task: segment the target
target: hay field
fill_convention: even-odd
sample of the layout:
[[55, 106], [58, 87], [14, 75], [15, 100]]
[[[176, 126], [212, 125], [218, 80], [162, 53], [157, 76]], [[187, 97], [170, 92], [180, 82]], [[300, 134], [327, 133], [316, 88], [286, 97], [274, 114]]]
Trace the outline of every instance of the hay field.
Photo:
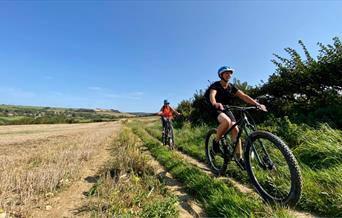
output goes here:
[[74, 181], [79, 179], [79, 173], [82, 168], [88, 161], [96, 156], [99, 151], [99, 147], [113, 142], [114, 133], [119, 124], [112, 122], [106, 123], [70, 124], [36, 125], [0, 126], [0, 209], [14, 216], [21, 217], [29, 216], [31, 210], [38, 206], [47, 198], [51, 197], [57, 192], [67, 187]]

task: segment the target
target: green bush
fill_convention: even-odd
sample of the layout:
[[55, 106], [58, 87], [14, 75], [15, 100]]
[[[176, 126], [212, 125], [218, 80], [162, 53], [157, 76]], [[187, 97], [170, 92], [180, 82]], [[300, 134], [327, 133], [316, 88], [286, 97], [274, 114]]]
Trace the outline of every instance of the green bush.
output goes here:
[[305, 134], [305, 130], [309, 128], [311, 128], [310, 127], [304, 124], [298, 125], [294, 123], [291, 122], [287, 116], [286, 116], [282, 118], [276, 118], [272, 116], [265, 121], [260, 125], [260, 129], [265, 129], [282, 138], [287, 144], [290, 148], [291, 148], [295, 147], [299, 145], [303, 139], [303, 137]]

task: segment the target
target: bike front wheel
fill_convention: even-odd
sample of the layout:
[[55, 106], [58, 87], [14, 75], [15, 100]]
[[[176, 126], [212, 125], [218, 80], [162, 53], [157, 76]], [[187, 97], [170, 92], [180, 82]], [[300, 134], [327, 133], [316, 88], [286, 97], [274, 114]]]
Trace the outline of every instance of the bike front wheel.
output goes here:
[[170, 149], [174, 149], [175, 148], [174, 135], [174, 130], [172, 125], [171, 124], [168, 132], [168, 144]]
[[302, 178], [298, 164], [293, 154], [286, 144], [278, 137], [268, 132], [260, 131], [255, 131], [247, 139], [245, 155], [246, 165], [246, 169], [251, 182], [256, 190], [266, 202], [273, 203], [278, 203], [283, 205], [294, 206], [297, 204], [301, 196], [302, 188]]

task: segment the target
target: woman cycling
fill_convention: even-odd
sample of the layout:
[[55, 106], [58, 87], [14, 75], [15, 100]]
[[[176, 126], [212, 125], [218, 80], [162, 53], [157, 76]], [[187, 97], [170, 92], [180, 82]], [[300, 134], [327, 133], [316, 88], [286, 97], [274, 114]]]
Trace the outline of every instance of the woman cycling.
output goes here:
[[[237, 97], [249, 104], [254, 105], [261, 109], [263, 111], [267, 111], [266, 106], [262, 104], [260, 104], [255, 100], [237, 88], [231, 83], [229, 81], [234, 71], [231, 67], [223, 66], [217, 72], [220, 79], [209, 86], [209, 93], [208, 100], [210, 103], [209, 105], [212, 116], [219, 122], [216, 137], [213, 143], [213, 150], [214, 154], [220, 152], [219, 141], [224, 134], [236, 121], [234, 116], [231, 111], [225, 111], [223, 105], [230, 104], [233, 98]], [[244, 168], [244, 162], [242, 158], [242, 147], [240, 139], [234, 153], [234, 157]], [[237, 125], [232, 131], [232, 139], [235, 143], [239, 130]]]

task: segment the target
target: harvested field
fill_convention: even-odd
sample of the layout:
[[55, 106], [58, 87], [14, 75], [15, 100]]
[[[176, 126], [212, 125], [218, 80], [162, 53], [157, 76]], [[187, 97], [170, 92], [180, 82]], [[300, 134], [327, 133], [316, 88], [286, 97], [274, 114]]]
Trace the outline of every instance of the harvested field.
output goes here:
[[96, 156], [106, 148], [112, 141], [119, 124], [114, 122], [106, 123], [70, 124], [40, 125], [4, 126], [0, 126], [0, 207], [8, 214], [20, 217], [25, 217], [30, 215], [30, 211], [39, 208], [45, 208], [44, 202], [48, 199], [52, 197], [58, 192], [70, 186], [80, 179], [82, 170], [89, 162], [93, 162]]

